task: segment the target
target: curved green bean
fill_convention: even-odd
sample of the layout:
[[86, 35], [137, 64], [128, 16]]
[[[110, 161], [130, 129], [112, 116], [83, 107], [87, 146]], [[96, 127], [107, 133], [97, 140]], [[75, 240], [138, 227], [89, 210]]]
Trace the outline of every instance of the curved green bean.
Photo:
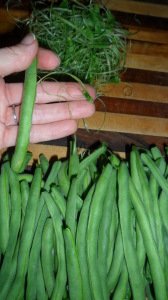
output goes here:
[[66, 259], [67, 270], [68, 282], [70, 299], [73, 300], [83, 300], [83, 293], [81, 276], [81, 272], [78, 257], [77, 255], [75, 243], [73, 235], [68, 227], [63, 231], [65, 243]]
[[128, 168], [125, 162], [121, 162], [118, 173], [119, 199], [118, 202], [120, 219], [121, 229], [123, 244], [125, 258], [128, 270], [131, 287], [134, 299], [145, 300], [145, 287], [144, 282], [140, 268], [138, 259], [133, 238], [132, 231], [132, 220], [131, 215], [132, 205], [129, 194], [129, 175]]
[[55, 253], [53, 253], [54, 247], [54, 233], [53, 222], [51, 218], [48, 218], [45, 223], [42, 235], [42, 241], [41, 256], [41, 260], [42, 268], [43, 272], [44, 282], [49, 299], [50, 298], [52, 294], [54, 287], [55, 283], [54, 264], [54, 257]]
[[1, 166], [0, 183], [0, 253], [4, 254], [5, 253], [8, 242], [9, 236], [9, 227], [10, 217], [9, 198], [9, 188], [8, 175], [6, 167], [6, 164], [8, 164], [8, 162], [6, 162]]
[[48, 192], [43, 192], [46, 203], [49, 211], [52, 218], [55, 233], [56, 241], [56, 245], [57, 265], [58, 263], [56, 278], [54, 289], [51, 298], [51, 300], [62, 300], [66, 287], [66, 283], [67, 277], [66, 272], [65, 251], [64, 241], [63, 237], [62, 226], [62, 219], [59, 211], [51, 196]]
[[24, 86], [23, 91], [23, 97], [20, 114], [20, 118], [17, 137], [16, 144], [13, 156], [12, 157], [11, 165], [13, 170], [17, 173], [21, 172], [24, 164], [28, 146], [30, 138], [30, 133], [32, 122], [32, 117], [35, 100], [36, 96], [37, 74], [37, 58], [34, 58], [31, 64], [26, 71], [25, 74]]
[[97, 300], [101, 300], [105, 299], [103, 294], [103, 290], [99, 267], [98, 264], [98, 260], [97, 251], [98, 241], [99, 227], [102, 215], [104, 201], [108, 186], [110, 182], [112, 170], [112, 166], [109, 164], [107, 164], [104, 169], [99, 178], [96, 185], [95, 192], [94, 192], [91, 204], [87, 232], [87, 254], [89, 273], [90, 280], [91, 284], [93, 299]]

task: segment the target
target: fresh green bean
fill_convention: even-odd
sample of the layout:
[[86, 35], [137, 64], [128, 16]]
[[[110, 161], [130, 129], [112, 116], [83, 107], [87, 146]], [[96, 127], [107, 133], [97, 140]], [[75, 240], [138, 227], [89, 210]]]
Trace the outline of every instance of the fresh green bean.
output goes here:
[[105, 154], [107, 147], [104, 142], [99, 148], [95, 150], [90, 154], [86, 157], [80, 161], [79, 168], [79, 172], [78, 170], [79, 174], [82, 170], [83, 169], [87, 168], [91, 163], [96, 161], [102, 154]]
[[33, 156], [31, 152], [27, 151], [25, 155], [24, 160], [22, 164], [22, 166], [19, 172], [21, 173], [24, 172], [24, 171], [27, 167], [29, 163], [32, 158], [32, 156]]
[[107, 190], [107, 188], [110, 183], [112, 168], [110, 164], [107, 164], [104, 169], [99, 178], [96, 185], [95, 192], [94, 192], [91, 204], [87, 232], [87, 253], [89, 273], [90, 280], [91, 284], [92, 292], [93, 299], [98, 300], [103, 300], [104, 298], [102, 284], [100, 275], [99, 270], [97, 252], [98, 239], [99, 227], [102, 215], [104, 201]]
[[68, 168], [68, 175], [70, 179], [74, 176], [76, 176], [78, 172], [79, 166], [79, 156], [77, 152], [76, 143], [76, 137], [74, 134], [73, 141], [70, 142], [70, 154]]
[[158, 248], [159, 254], [161, 261], [163, 268], [164, 266], [164, 261], [165, 257], [164, 252], [163, 233], [161, 216], [160, 212], [159, 203], [159, 187], [157, 182], [152, 173], [150, 176], [150, 185], [151, 193], [153, 201], [153, 208], [155, 224], [156, 231], [156, 235]]
[[134, 185], [130, 177], [129, 180], [129, 189], [132, 203], [134, 207], [136, 215], [143, 237], [145, 247], [149, 262], [152, 276], [155, 293], [156, 300], [167, 300], [168, 296], [166, 290], [166, 284], [163, 269], [161, 264], [160, 259], [155, 241], [152, 233], [151, 228], [145, 209], [143, 202], [141, 201]]
[[51, 194], [60, 211], [63, 218], [65, 219], [66, 211], [66, 202], [64, 197], [57, 187], [55, 186], [57, 185], [53, 185], [51, 188]]
[[28, 269], [27, 274], [26, 296], [26, 298], [27, 300], [31, 299], [30, 300], [36, 299], [36, 292], [37, 294], [36, 285], [36, 278], [39, 260], [40, 253], [41, 247], [41, 238], [44, 226], [48, 216], [49, 216], [49, 213], [45, 203], [42, 209], [34, 236], [33, 240], [29, 257]]
[[49, 191], [50, 187], [52, 184], [56, 184], [58, 172], [59, 172], [61, 165], [61, 161], [57, 160], [59, 161], [55, 161], [52, 166], [50, 171], [49, 172], [49, 173], [45, 181], [44, 188], [45, 190]]
[[168, 233], [168, 219], [167, 215], [168, 209], [168, 202], [167, 193], [163, 190], [162, 190], [159, 197], [159, 208], [161, 216], [162, 221]]
[[70, 180], [68, 176], [68, 161], [66, 160], [67, 161], [63, 161], [60, 169], [58, 173], [58, 183], [64, 196], [67, 196], [69, 191], [70, 185]]
[[0, 298], [1, 300], [5, 300], [8, 299], [7, 296], [11, 288], [13, 281], [14, 280], [17, 268], [18, 251], [19, 247], [19, 241], [18, 239], [15, 250], [13, 257], [7, 262], [9, 262], [9, 266], [7, 270], [8, 272], [6, 279], [5, 281], [3, 276], [1, 283], [0, 292]]
[[31, 246], [35, 228], [35, 224], [37, 209], [39, 201], [40, 194], [41, 188], [42, 173], [41, 168], [37, 167], [35, 171], [33, 179], [30, 190], [29, 197], [26, 209], [25, 217], [24, 221], [21, 235], [20, 240], [18, 259], [17, 271], [15, 279], [13, 283], [10, 291], [8, 295], [8, 300], [12, 300], [17, 299], [18, 295], [19, 297], [19, 292], [22, 288], [24, 286], [25, 278], [27, 270], [29, 257], [29, 253]]
[[86, 235], [87, 231], [87, 227], [89, 215], [90, 206], [95, 187], [95, 185], [92, 185], [92, 186], [88, 192], [83, 204], [79, 217], [77, 229], [76, 238], [76, 248], [79, 261], [79, 263], [81, 271], [82, 282], [83, 294], [83, 299], [86, 300], [90, 300], [92, 299], [91, 292], [90, 283], [88, 273], [87, 251]]
[[158, 183], [164, 191], [168, 194], [168, 183], [166, 179], [162, 174], [160, 170], [149, 156], [144, 153], [142, 153], [141, 156], [142, 160], [147, 166], [152, 173], [153, 175], [156, 179]]
[[146, 173], [144, 169], [143, 163], [142, 163], [140, 154], [137, 151], [136, 154], [137, 161], [136, 161], [139, 174], [140, 184], [141, 182], [141, 187], [143, 198], [143, 202], [146, 208], [146, 212], [147, 212], [151, 228], [152, 228], [152, 233], [155, 240], [156, 242], [156, 230], [154, 216], [154, 210], [152, 200], [151, 189], [150, 191], [149, 181]]
[[30, 137], [30, 133], [32, 122], [32, 117], [35, 100], [36, 96], [37, 72], [37, 58], [34, 58], [31, 64], [28, 68], [25, 73], [25, 76], [23, 92], [23, 97], [20, 114], [20, 118], [18, 131], [15, 149], [12, 158], [11, 165], [13, 170], [17, 173], [18, 173], [23, 170], [22, 169], [24, 164], [28, 146]]
[[131, 212], [132, 208], [132, 204], [130, 200], [129, 191], [129, 175], [128, 168], [125, 162], [121, 162], [118, 173], [119, 196], [119, 200], [118, 200], [120, 220], [122, 237], [123, 241], [123, 245], [125, 258], [128, 270], [129, 278], [134, 299], [141, 299], [139, 300], [145, 299], [145, 288], [143, 278], [141, 273], [138, 259], [133, 239], [132, 232]]
[[9, 236], [9, 228], [10, 216], [9, 197], [9, 188], [8, 175], [6, 167], [9, 163], [8, 162], [4, 162], [1, 167], [0, 182], [0, 251], [3, 255], [5, 253], [8, 242]]
[[70, 298], [72, 300], [77, 300], [75, 299], [81, 300], [85, 299], [83, 297], [82, 283], [81, 274], [80, 266], [76, 250], [76, 248], [73, 234], [72, 233], [69, 228], [65, 228], [63, 233], [65, 242], [66, 260], [67, 269], [68, 281], [69, 290]]
[[67, 226], [71, 231], [73, 235], [73, 237], [75, 237], [76, 231], [76, 219], [77, 201], [77, 177], [73, 177], [71, 183], [70, 189], [68, 194], [66, 210], [65, 221]]
[[37, 281], [36, 285], [37, 291], [37, 300], [47, 300], [49, 299], [45, 289], [44, 280], [42, 269], [40, 257], [39, 258], [38, 264], [37, 275]]
[[99, 229], [98, 246], [98, 261], [100, 273], [101, 280], [104, 282], [103, 287], [104, 298], [106, 299], [108, 298], [107, 279], [107, 275], [108, 271], [107, 262], [108, 247], [110, 230], [111, 220], [112, 214], [112, 210], [114, 206], [114, 202], [116, 201], [116, 170], [112, 169], [111, 177], [111, 181], [108, 187], [107, 192], [105, 196], [102, 216]]
[[53, 252], [54, 248], [54, 233], [53, 222], [51, 218], [48, 218], [45, 223], [42, 235], [42, 240], [41, 257], [41, 261], [44, 279], [44, 281], [47, 293], [49, 298], [51, 297], [54, 287], [55, 283], [54, 264], [54, 257], [55, 253]]
[[117, 234], [119, 223], [118, 209], [116, 201], [114, 201], [113, 208], [111, 214], [112, 214], [111, 219], [111, 223], [110, 227], [109, 238], [107, 254], [107, 273], [108, 273], [112, 262], [114, 249], [116, 236]]
[[[140, 179], [140, 173], [138, 169], [137, 159], [139, 159], [139, 154], [137, 149], [134, 145], [134, 147], [132, 147], [132, 150], [130, 154], [130, 167], [131, 177], [136, 187], [138, 193], [141, 199], [141, 201], [145, 201], [143, 199], [143, 188], [142, 183]], [[135, 225], [136, 227], [136, 247], [139, 264], [141, 269], [141, 273], [143, 274], [143, 270], [145, 262], [146, 254], [142, 235], [139, 226], [138, 222], [137, 221]]]
[[42, 153], [39, 155], [39, 160], [43, 175], [45, 176], [48, 170], [49, 166], [49, 162], [46, 156]]
[[25, 180], [26, 181], [29, 183], [31, 183], [33, 178], [33, 174], [23, 173], [22, 174], [18, 174], [18, 180], [21, 181]]
[[115, 300], [124, 299], [128, 299], [126, 298], [128, 283], [128, 272], [125, 260], [124, 261], [122, 267], [121, 273], [116, 287], [113, 294], [112, 299]]
[[66, 272], [65, 251], [64, 242], [62, 230], [62, 219], [59, 211], [50, 194], [46, 192], [43, 192], [48, 209], [52, 218], [55, 233], [56, 241], [56, 248], [57, 246], [56, 252], [58, 265], [54, 289], [51, 298], [51, 300], [59, 299], [62, 300], [66, 287], [66, 281], [67, 279]]
[[27, 204], [29, 196], [29, 184], [26, 180], [22, 180], [24, 181], [21, 181], [20, 185], [21, 195], [21, 202], [22, 216], [23, 214], [22, 220], [25, 215]]
[[107, 282], [107, 287], [109, 294], [113, 292], [116, 286], [120, 276], [123, 262], [124, 258], [123, 245], [122, 241], [121, 230], [120, 226], [119, 226], [115, 243], [114, 253], [112, 261], [109, 272], [108, 271]]
[[8, 169], [9, 183], [11, 195], [11, 215], [10, 222], [9, 237], [6, 249], [1, 267], [0, 272], [0, 291], [7, 280], [9, 272], [10, 272], [10, 265], [13, 257], [17, 242], [19, 232], [20, 228], [21, 216], [21, 195], [19, 182], [18, 182], [16, 174], [9, 168]]

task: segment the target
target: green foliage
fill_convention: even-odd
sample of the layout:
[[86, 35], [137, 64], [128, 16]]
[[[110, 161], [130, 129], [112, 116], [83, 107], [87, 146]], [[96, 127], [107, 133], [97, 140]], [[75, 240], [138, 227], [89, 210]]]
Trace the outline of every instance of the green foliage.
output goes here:
[[65, 74], [69, 73], [77, 77], [84, 82], [93, 84], [97, 83], [114, 82], [118, 82], [120, 73], [124, 66], [126, 51], [126, 40], [127, 32], [115, 19], [112, 13], [108, 10], [95, 4], [89, 4], [87, 5], [79, 4], [69, 1], [62, 1], [59, 5], [53, 4], [49, 7], [39, 9], [35, 6], [29, 21], [29, 28], [36, 36], [41, 46], [51, 49], [58, 54], [61, 59], [61, 66], [57, 69], [57, 73]]

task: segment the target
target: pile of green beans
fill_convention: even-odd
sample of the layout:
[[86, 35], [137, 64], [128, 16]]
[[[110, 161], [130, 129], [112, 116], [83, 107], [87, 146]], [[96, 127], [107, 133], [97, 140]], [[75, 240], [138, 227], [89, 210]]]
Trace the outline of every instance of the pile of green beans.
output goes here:
[[[106, 300], [110, 299], [119, 300], [131, 299], [138, 300], [168, 300], [168, 167], [166, 155], [155, 146], [150, 149], [140, 149], [134, 146], [125, 160], [117, 156], [104, 143], [93, 151], [89, 150], [79, 154], [74, 140], [70, 145], [69, 155], [63, 159], [48, 160], [44, 154], [40, 154], [39, 159], [36, 163], [29, 164], [19, 173], [13, 170], [11, 156], [7, 153], [1, 158], [0, 165], [0, 300], [48, 300]], [[26, 157], [31, 157], [29, 152]]]

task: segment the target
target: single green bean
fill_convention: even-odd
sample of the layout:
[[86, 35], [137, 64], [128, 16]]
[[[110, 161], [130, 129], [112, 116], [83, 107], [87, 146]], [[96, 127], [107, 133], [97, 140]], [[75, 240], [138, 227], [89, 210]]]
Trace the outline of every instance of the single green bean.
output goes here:
[[63, 161], [60, 169], [58, 173], [58, 183], [61, 190], [64, 196], [67, 197], [69, 191], [70, 185], [70, 180], [68, 176], [68, 161], [66, 160], [67, 161]]
[[65, 251], [63, 235], [62, 228], [62, 219], [59, 211], [51, 196], [48, 192], [43, 192], [46, 203], [49, 211], [52, 218], [55, 234], [56, 240], [56, 244], [57, 250], [56, 248], [57, 262], [58, 264], [56, 278], [54, 289], [51, 298], [51, 300], [59, 299], [62, 300], [66, 287], [66, 283], [67, 277], [66, 272]]
[[48, 295], [47, 295], [44, 283], [44, 279], [43, 274], [41, 263], [40, 256], [39, 258], [38, 264], [37, 275], [36, 285], [37, 291], [37, 300], [48, 300]]
[[55, 161], [52, 166], [50, 171], [49, 172], [49, 173], [45, 181], [44, 188], [45, 190], [49, 191], [52, 184], [56, 184], [57, 180], [57, 176], [61, 166], [61, 161], [59, 160], [57, 161]]
[[110, 268], [113, 258], [115, 242], [116, 237], [118, 229], [119, 223], [118, 209], [116, 201], [114, 201], [113, 208], [111, 214], [112, 214], [111, 219], [111, 223], [110, 227], [109, 238], [107, 254], [107, 273], [109, 272]]
[[71, 182], [70, 189], [68, 194], [66, 210], [65, 221], [67, 226], [71, 231], [73, 235], [73, 237], [75, 237], [76, 231], [76, 219], [77, 201], [77, 177], [73, 177]]
[[90, 206], [93, 194], [95, 189], [95, 185], [92, 185], [92, 186], [88, 192], [86, 197], [84, 200], [82, 208], [80, 213], [77, 227], [76, 240], [76, 248], [79, 261], [79, 263], [81, 271], [82, 282], [83, 294], [83, 299], [86, 300], [90, 300], [92, 299], [91, 292], [90, 283], [88, 273], [87, 251], [87, 249], [86, 237], [89, 214]]
[[53, 185], [51, 188], [51, 194], [60, 211], [63, 218], [65, 219], [66, 211], [66, 201], [63, 195], [59, 190], [56, 185]]
[[26, 180], [22, 180], [24, 181], [21, 181], [20, 185], [21, 195], [21, 201], [22, 215], [23, 215], [22, 219], [24, 219], [25, 214], [28, 200], [29, 196], [29, 184]]
[[43, 273], [44, 281], [47, 293], [49, 298], [51, 297], [54, 287], [55, 283], [54, 264], [54, 258], [55, 254], [53, 250], [54, 250], [54, 233], [53, 222], [51, 218], [48, 218], [44, 226], [43, 232], [42, 235], [42, 240], [41, 257], [41, 261]]
[[83, 169], [87, 168], [91, 163], [96, 161], [102, 154], [105, 154], [107, 147], [104, 142], [99, 148], [95, 150], [83, 159], [80, 161], [79, 168], [79, 172], [78, 170], [79, 174], [82, 170]]
[[114, 205], [114, 201], [116, 201], [116, 170], [112, 168], [111, 181], [111, 182], [108, 187], [107, 192], [105, 196], [102, 216], [99, 229], [98, 246], [98, 258], [100, 274], [101, 280], [102, 280], [104, 284], [102, 285], [103, 287], [104, 298], [107, 299], [108, 295], [107, 282], [107, 276], [108, 270], [107, 261], [108, 247], [109, 239], [110, 229], [112, 214], [112, 210]]
[[48, 170], [49, 166], [49, 162], [46, 156], [42, 153], [39, 155], [39, 160], [43, 175], [45, 176]]
[[33, 240], [29, 257], [28, 269], [27, 274], [26, 296], [26, 298], [27, 300], [31, 299], [30, 300], [36, 299], [36, 292], [37, 294], [36, 285], [36, 278], [38, 267], [40, 253], [41, 247], [41, 238], [44, 226], [48, 216], [49, 216], [49, 213], [45, 203], [44, 205], [39, 218], [36, 230], [34, 236]]
[[126, 299], [127, 290], [128, 286], [128, 272], [125, 260], [124, 261], [122, 267], [121, 273], [116, 287], [113, 294], [112, 299], [115, 300], [124, 299], [122, 300]]
[[73, 141], [70, 142], [70, 154], [68, 166], [68, 175], [70, 179], [74, 176], [76, 176], [78, 172], [79, 166], [79, 156], [77, 152], [76, 143], [76, 137], [75, 135]]
[[8, 279], [8, 275], [10, 271], [10, 267], [16, 246], [20, 228], [21, 218], [21, 196], [20, 187], [16, 174], [9, 168], [8, 167], [9, 184], [11, 196], [11, 216], [10, 221], [9, 238], [4, 256], [2, 264], [0, 270], [0, 290], [1, 290], [3, 286]]
[[110, 183], [111, 176], [112, 170], [112, 166], [109, 164], [107, 164], [104, 169], [99, 178], [96, 185], [95, 192], [94, 192], [91, 204], [87, 232], [87, 253], [89, 273], [90, 282], [91, 282], [92, 293], [93, 299], [98, 300], [103, 300], [104, 298], [102, 285], [98, 263], [98, 259], [97, 252], [98, 241], [99, 227], [102, 215], [104, 201], [108, 186]]
[[0, 182], [0, 251], [3, 255], [5, 253], [8, 242], [9, 236], [9, 228], [10, 216], [9, 197], [9, 184], [7, 171], [6, 166], [7, 165], [10, 163], [6, 162], [4, 163], [3, 163], [1, 167]]
[[137, 151], [136, 153], [137, 162], [136, 160], [137, 166], [137, 168], [139, 173], [139, 177], [142, 189], [143, 200], [142, 200], [145, 206], [147, 214], [149, 219], [150, 225], [152, 229], [153, 236], [156, 242], [156, 229], [154, 217], [154, 210], [153, 205], [151, 192], [149, 184], [149, 180], [144, 168], [141, 158], [140, 154]]
[[123, 244], [122, 241], [121, 230], [120, 226], [119, 226], [115, 243], [114, 253], [112, 261], [109, 272], [108, 271], [107, 282], [107, 286], [109, 294], [113, 292], [116, 286], [120, 276], [123, 262], [124, 258]]
[[65, 243], [66, 259], [67, 270], [68, 280], [69, 291], [70, 299], [73, 300], [81, 300], [85, 299], [83, 297], [82, 282], [80, 266], [76, 250], [75, 241], [72, 233], [69, 228], [67, 228], [63, 231]]
[[119, 209], [120, 220], [123, 243], [124, 253], [127, 266], [129, 275], [129, 278], [134, 299], [145, 300], [145, 287], [142, 275], [140, 268], [138, 259], [133, 239], [132, 232], [132, 228], [131, 215], [132, 205], [129, 194], [129, 175], [128, 168], [125, 162], [121, 162], [118, 173], [119, 199], [118, 201]]
[[20, 114], [20, 118], [17, 137], [16, 144], [13, 156], [12, 157], [11, 165], [13, 170], [17, 173], [18, 173], [23, 170], [22, 169], [24, 164], [28, 146], [30, 137], [30, 133], [32, 122], [32, 117], [35, 100], [36, 96], [37, 74], [37, 58], [34, 58], [31, 64], [28, 68], [25, 73], [25, 76], [23, 92], [23, 97]]

